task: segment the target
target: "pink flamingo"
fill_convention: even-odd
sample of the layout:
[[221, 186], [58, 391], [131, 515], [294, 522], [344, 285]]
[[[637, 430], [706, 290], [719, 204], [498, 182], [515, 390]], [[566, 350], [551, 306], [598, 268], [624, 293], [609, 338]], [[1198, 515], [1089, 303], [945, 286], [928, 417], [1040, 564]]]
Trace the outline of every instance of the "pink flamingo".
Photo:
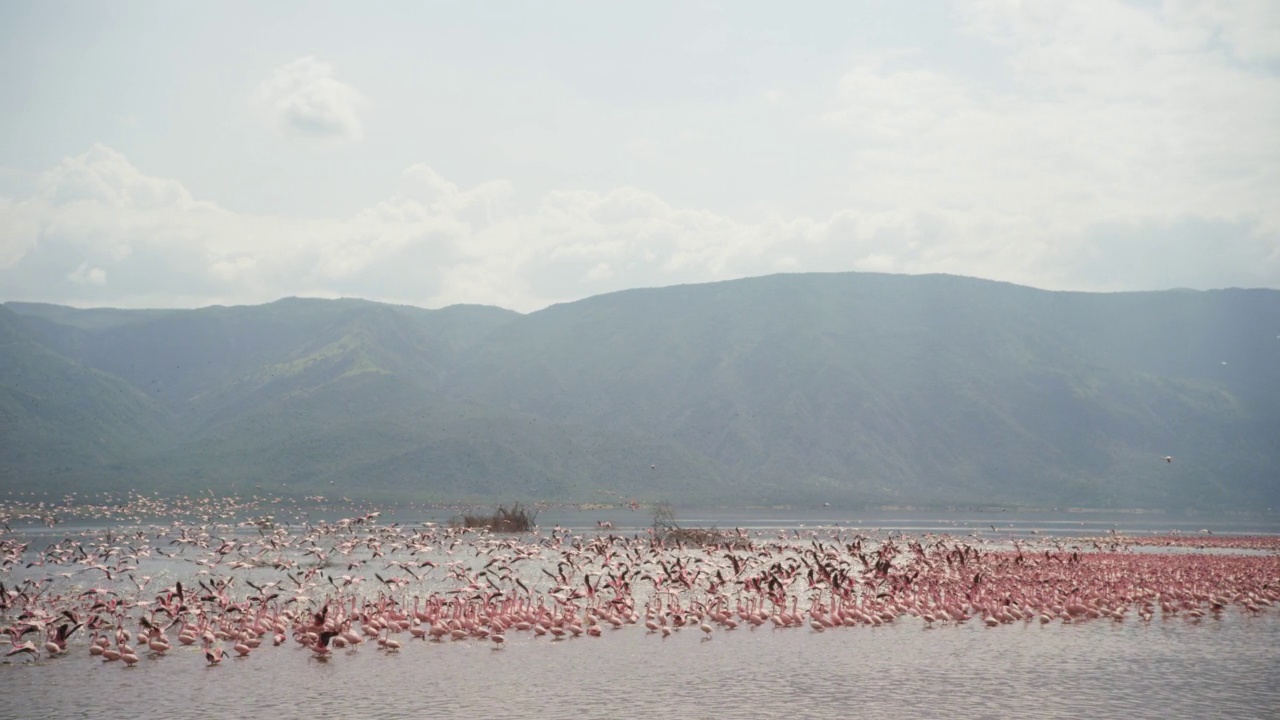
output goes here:
[[209, 642], [205, 642], [204, 651], [208, 666], [219, 665], [224, 655], [224, 649], [220, 646], [214, 646]]
[[322, 660], [327, 660], [332, 651], [328, 647], [330, 639], [338, 634], [334, 631], [322, 631], [314, 642], [307, 644], [307, 647], [312, 650], [314, 658]]

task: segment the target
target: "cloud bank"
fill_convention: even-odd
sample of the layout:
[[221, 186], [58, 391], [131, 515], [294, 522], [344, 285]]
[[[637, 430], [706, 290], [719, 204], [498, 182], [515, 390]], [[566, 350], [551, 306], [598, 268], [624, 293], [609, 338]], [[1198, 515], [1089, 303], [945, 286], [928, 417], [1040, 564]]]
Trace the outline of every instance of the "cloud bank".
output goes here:
[[356, 296], [435, 307], [460, 302], [486, 303], [527, 311], [552, 303], [624, 288], [717, 280], [785, 271], [868, 270], [898, 272], [951, 272], [1038, 285], [1106, 289], [1113, 285], [1171, 287], [1209, 276], [1212, 285], [1280, 286], [1277, 236], [1261, 234], [1257, 220], [1158, 218], [1136, 230], [1130, 223], [1054, 229], [1052, 242], [1031, 235], [1031, 219], [906, 210], [844, 211], [820, 221], [806, 217], [746, 224], [708, 211], [674, 207], [654, 194], [630, 187], [607, 192], [565, 191], [550, 193], [529, 213], [511, 216], [504, 208], [515, 189], [499, 180], [464, 190], [421, 163], [405, 169], [397, 193], [347, 219], [309, 221], [236, 213], [195, 198], [176, 180], [148, 176], [113, 149], [97, 146], [45, 173], [37, 196], [0, 205], [0, 279], [8, 299], [51, 300], [85, 305], [182, 306], [263, 302], [287, 295]]

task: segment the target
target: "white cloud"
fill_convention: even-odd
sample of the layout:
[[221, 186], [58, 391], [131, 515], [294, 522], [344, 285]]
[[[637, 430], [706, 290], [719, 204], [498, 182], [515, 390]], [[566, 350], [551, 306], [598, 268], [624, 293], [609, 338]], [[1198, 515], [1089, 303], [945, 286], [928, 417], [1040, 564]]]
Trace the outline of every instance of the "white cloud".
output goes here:
[[625, 187], [606, 193], [563, 191], [550, 194], [530, 213], [510, 217], [504, 207], [514, 188], [499, 180], [463, 190], [425, 165], [413, 165], [403, 173], [400, 192], [344, 220], [302, 221], [237, 213], [194, 199], [179, 181], [145, 175], [117, 152], [98, 145], [83, 155], [66, 159], [43, 177], [38, 194], [23, 201], [0, 203], [0, 227], [27, 229], [3, 246], [8, 268], [0, 270], [0, 281], [14, 297], [92, 304], [161, 305], [267, 301], [283, 295], [354, 295], [434, 306], [458, 302], [492, 303], [527, 310], [597, 292], [633, 286], [711, 280], [797, 267], [796, 260], [781, 260], [782, 248], [797, 240], [820, 245], [824, 226], [807, 220], [761, 225], [744, 224], [706, 211], [676, 208], [652, 193]]
[[1204, 32], [1212, 32], [1225, 44], [1236, 59], [1246, 63], [1272, 61], [1280, 56], [1280, 5], [1270, 0], [1233, 0], [1229, 2], [1217, 2], [1210, 0], [1177, 0], [1165, 3], [1162, 13], [1174, 24], [1204, 28]]
[[[1006, 53], [1007, 86], [928, 64], [911, 52], [864, 56], [844, 77], [822, 124], [843, 131], [850, 156], [850, 205], [865, 211], [878, 211], [916, 228], [916, 238], [883, 252], [896, 260], [895, 269], [950, 269], [1055, 287], [1115, 288], [1117, 281], [1140, 287], [1161, 286], [1162, 272], [1170, 279], [1186, 274], [1164, 266], [1151, 234], [1197, 224], [1203, 234], [1183, 240], [1237, 268], [1233, 282], [1277, 284], [1276, 248], [1280, 246], [1280, 180], [1280, 78], [1264, 67], [1247, 66], [1222, 53], [1218, 43], [1228, 41], [1236, 54], [1258, 58], [1267, 42], [1240, 17], [1229, 27], [1204, 22], [1210, 14], [1177, 11], [1177, 3], [1160, 12], [1116, 2], [1065, 3], [1034, 2], [964, 2], [957, 6], [967, 31]], [[1135, 235], [1156, 254], [1139, 265], [1125, 247]], [[1102, 282], [1091, 257], [1099, 256], [1119, 263]]]
[[145, 176], [127, 161], [124, 155], [101, 144], [95, 144], [86, 154], [64, 159], [58, 166], [40, 176], [37, 198], [58, 205], [80, 202], [92, 202], [108, 207], [120, 208], [155, 209], [166, 207], [183, 208], [195, 204], [192, 198], [179, 181]]
[[41, 213], [29, 202], [23, 203], [15, 202], [7, 198], [0, 197], [0, 273], [13, 267], [30, 252], [37, 242], [41, 231]]
[[504, 208], [513, 188], [499, 180], [463, 190], [423, 164], [405, 170], [399, 193], [342, 220], [297, 220], [235, 213], [195, 198], [176, 180], [146, 176], [116, 151], [97, 146], [87, 153], [64, 161], [43, 177], [38, 194], [21, 202], [1, 201], [0, 284], [8, 290], [7, 298], [127, 306], [171, 306], [265, 302], [287, 295], [356, 296], [435, 307], [458, 302], [486, 303], [527, 310], [596, 293], [632, 287], [709, 281], [776, 272], [855, 270], [898, 272], [949, 272], [1051, 286], [1056, 282], [1091, 288], [1250, 285], [1280, 286], [1280, 253], [1275, 235], [1259, 237], [1256, 224], [1208, 219], [1137, 225], [1118, 223], [1034, 232], [1034, 218], [1021, 218], [1014, 207], [989, 211], [937, 203], [929, 207], [846, 210], [824, 221], [803, 217], [746, 223], [708, 211], [675, 207], [656, 195], [631, 187], [606, 192], [562, 191], [551, 193], [529, 213], [511, 216]]
[[355, 140], [362, 136], [362, 125], [356, 110], [362, 102], [362, 96], [355, 88], [334, 78], [332, 65], [321, 62], [312, 56], [306, 56], [276, 68], [271, 77], [259, 86], [257, 96], [266, 113], [268, 122], [272, 130], [283, 136], [290, 137]]
[[590, 270], [585, 274], [584, 279], [589, 282], [599, 282], [608, 280], [613, 277], [614, 273], [607, 262], [599, 262]]
[[106, 273], [100, 268], [92, 267], [86, 262], [80, 264], [75, 270], [68, 274], [67, 278], [73, 283], [81, 285], [92, 285], [101, 286], [106, 284]]

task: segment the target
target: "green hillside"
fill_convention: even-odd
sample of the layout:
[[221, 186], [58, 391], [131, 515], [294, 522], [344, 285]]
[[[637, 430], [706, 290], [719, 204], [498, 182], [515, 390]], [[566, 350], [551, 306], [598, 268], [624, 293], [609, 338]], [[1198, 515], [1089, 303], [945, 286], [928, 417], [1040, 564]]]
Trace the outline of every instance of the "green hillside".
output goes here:
[[117, 473], [123, 464], [156, 444], [168, 441], [166, 425], [167, 412], [130, 384], [108, 373], [74, 362], [37, 344], [16, 314], [0, 305], [0, 482], [7, 488], [45, 489], [52, 484], [73, 488], [92, 481], [96, 472]]
[[[6, 487], [46, 487], [50, 480], [168, 491], [257, 486], [313, 494], [432, 500], [593, 499], [605, 490], [640, 498], [735, 504], [792, 503], [1256, 508], [1280, 505], [1280, 292], [1267, 290], [1179, 291], [1111, 294], [1057, 293], [968, 278], [849, 273], [789, 275], [608, 294], [525, 315], [473, 305], [430, 310], [352, 300], [283, 300], [263, 306], [159, 311], [85, 310], [13, 302], [3, 307], [0, 385]], [[47, 403], [38, 414], [27, 399], [38, 389]], [[48, 367], [49, 380], [35, 384], [30, 369]]]

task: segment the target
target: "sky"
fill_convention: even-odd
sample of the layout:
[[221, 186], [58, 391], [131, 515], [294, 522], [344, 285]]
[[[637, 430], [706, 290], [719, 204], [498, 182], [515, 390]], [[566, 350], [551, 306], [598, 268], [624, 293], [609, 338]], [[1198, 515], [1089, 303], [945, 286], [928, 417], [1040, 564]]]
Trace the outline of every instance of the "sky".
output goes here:
[[353, 297], [431, 307], [474, 302], [527, 311], [607, 292], [789, 272], [954, 273], [1055, 290], [1110, 291], [1280, 286], [1280, 2], [1045, 0], [762, 2], [120, 2], [8, 1], [0, 3], [0, 298], [84, 306], [179, 307], [264, 303], [286, 296]]

